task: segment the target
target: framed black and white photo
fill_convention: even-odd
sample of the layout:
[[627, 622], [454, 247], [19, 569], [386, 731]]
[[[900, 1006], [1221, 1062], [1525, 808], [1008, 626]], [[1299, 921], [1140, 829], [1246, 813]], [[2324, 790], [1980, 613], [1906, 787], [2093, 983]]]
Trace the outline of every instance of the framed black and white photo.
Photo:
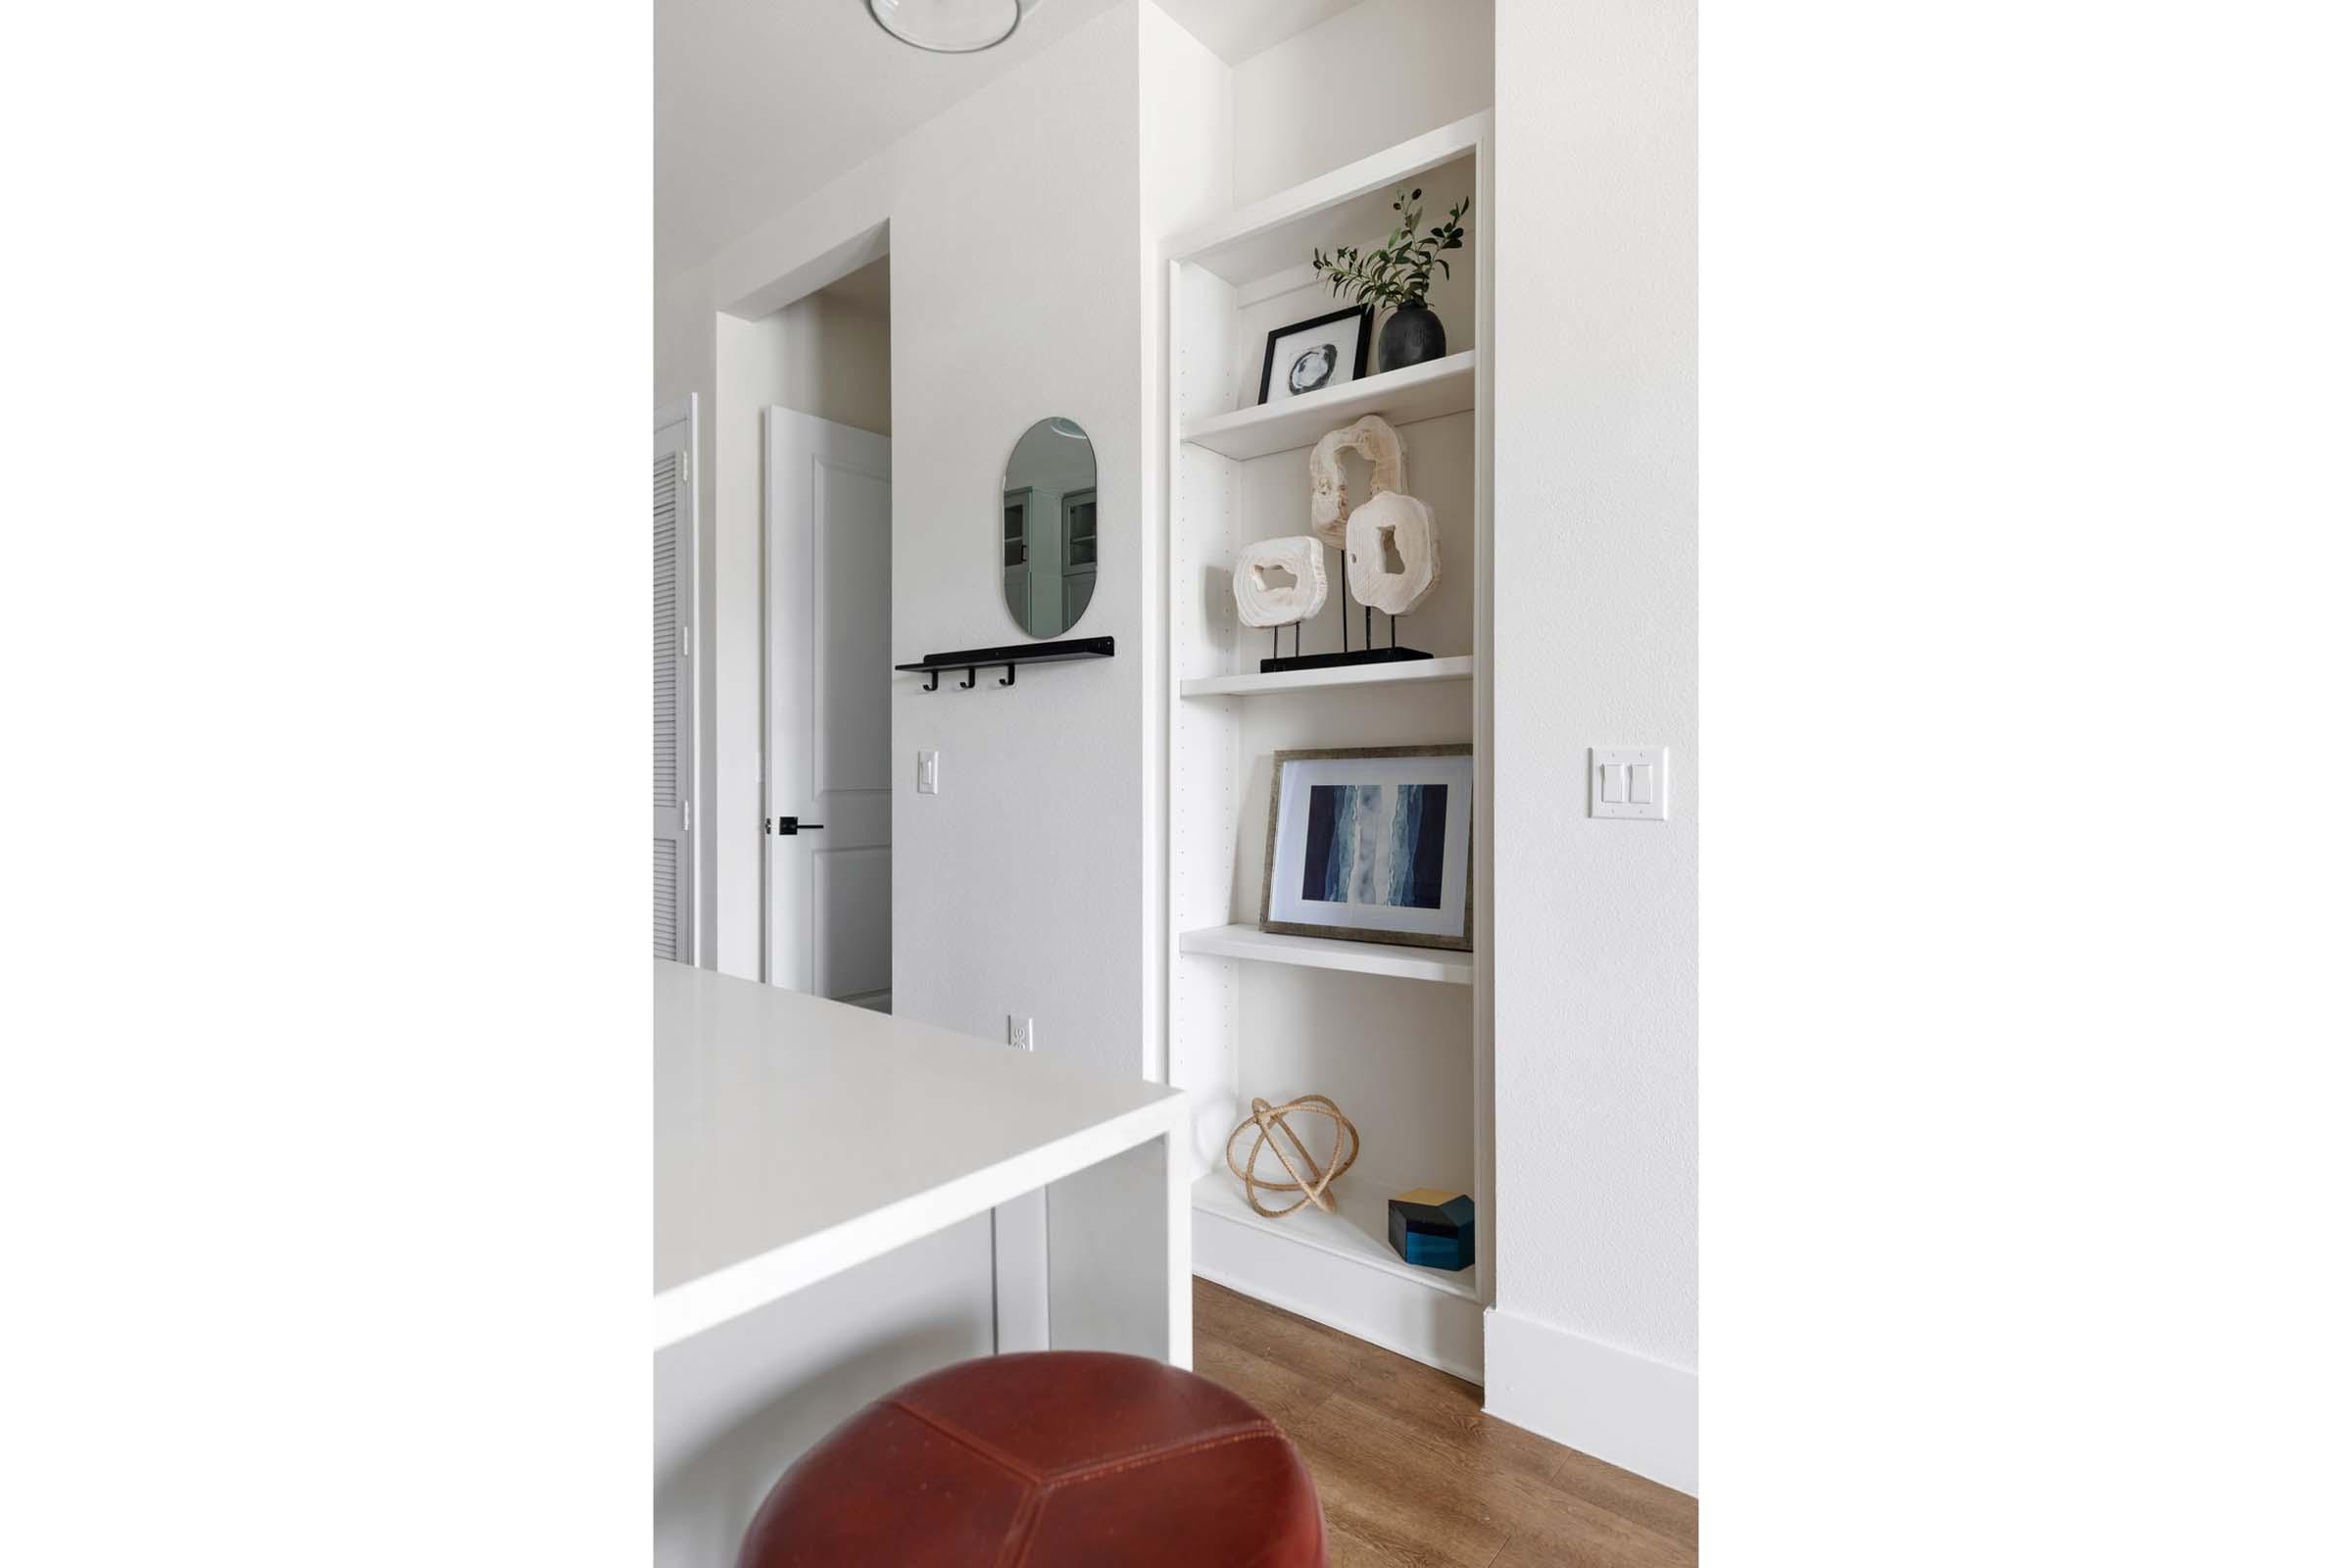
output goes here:
[[1361, 305], [1272, 330], [1268, 336], [1258, 403], [1272, 403], [1346, 384], [1364, 375], [1367, 359], [1371, 307]]
[[1287, 751], [1275, 754], [1259, 928], [1267, 932], [1466, 950], [1471, 947], [1470, 818], [1474, 773], [1469, 744]]

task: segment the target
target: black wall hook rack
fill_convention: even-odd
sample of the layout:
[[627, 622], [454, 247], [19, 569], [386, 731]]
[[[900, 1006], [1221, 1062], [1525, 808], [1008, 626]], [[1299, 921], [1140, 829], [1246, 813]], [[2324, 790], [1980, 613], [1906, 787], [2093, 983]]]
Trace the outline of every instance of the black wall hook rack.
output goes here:
[[1017, 668], [1022, 664], [1115, 657], [1114, 638], [1107, 636], [933, 653], [918, 662], [895, 665], [896, 670], [928, 674], [924, 691], [937, 691], [941, 672], [960, 669], [964, 675], [957, 689], [972, 689], [981, 668], [1003, 665], [1005, 672], [995, 684], [1007, 687], [1014, 685]]

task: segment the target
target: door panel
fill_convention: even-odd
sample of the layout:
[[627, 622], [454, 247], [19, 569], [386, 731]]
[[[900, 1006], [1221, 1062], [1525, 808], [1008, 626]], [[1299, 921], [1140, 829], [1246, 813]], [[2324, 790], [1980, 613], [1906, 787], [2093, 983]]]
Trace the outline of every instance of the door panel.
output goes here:
[[766, 836], [766, 980], [793, 989], [886, 1006], [890, 985], [890, 493], [887, 438], [773, 407], [767, 411], [765, 812], [772, 821], [788, 815], [822, 827]]
[[819, 460], [814, 474], [816, 500], [814, 638], [818, 710], [813, 731], [816, 787], [822, 794], [853, 790], [887, 794], [889, 785], [890, 705], [890, 510], [888, 481]]
[[817, 993], [837, 1000], [861, 1000], [888, 992], [891, 986], [890, 955], [891, 864], [888, 846], [815, 851], [813, 861], [815, 884], [815, 968]]

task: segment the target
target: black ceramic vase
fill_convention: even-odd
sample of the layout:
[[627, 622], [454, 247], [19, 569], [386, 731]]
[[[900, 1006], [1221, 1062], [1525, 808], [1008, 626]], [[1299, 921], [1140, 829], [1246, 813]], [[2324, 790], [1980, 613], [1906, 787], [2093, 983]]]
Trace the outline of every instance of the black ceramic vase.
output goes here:
[[1444, 358], [1446, 353], [1445, 329], [1438, 316], [1424, 305], [1398, 307], [1390, 317], [1380, 332], [1378, 343], [1380, 369], [1386, 371]]

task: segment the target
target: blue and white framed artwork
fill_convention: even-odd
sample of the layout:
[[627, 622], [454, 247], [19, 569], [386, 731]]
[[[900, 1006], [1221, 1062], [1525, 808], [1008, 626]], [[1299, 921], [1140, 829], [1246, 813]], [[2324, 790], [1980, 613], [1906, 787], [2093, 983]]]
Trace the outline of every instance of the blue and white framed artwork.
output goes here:
[[1466, 950], [1470, 947], [1472, 755], [1467, 743], [1433, 746], [1285, 751], [1275, 755], [1259, 929], [1269, 932]]

